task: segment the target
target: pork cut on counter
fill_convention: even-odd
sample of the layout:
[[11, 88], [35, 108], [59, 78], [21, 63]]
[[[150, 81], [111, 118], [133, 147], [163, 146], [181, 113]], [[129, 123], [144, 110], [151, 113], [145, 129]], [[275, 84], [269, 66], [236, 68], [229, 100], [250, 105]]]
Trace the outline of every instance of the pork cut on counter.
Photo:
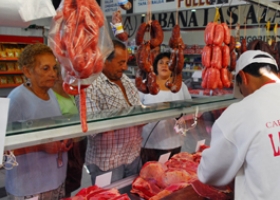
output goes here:
[[156, 161], [147, 162], [142, 168], [138, 177], [133, 181], [132, 186], [131, 193], [136, 193], [141, 197], [145, 199], [154, 200], [158, 200], [168, 195], [186, 187], [192, 187], [198, 195], [214, 200], [224, 200], [232, 198], [225, 194], [231, 191], [225, 187], [225, 190], [220, 190], [211, 186], [203, 184], [198, 180], [197, 175], [197, 168], [200, 161], [201, 155], [201, 151], [208, 147], [202, 147], [197, 153], [191, 154], [184, 152], [175, 155], [164, 164], [162, 164]]

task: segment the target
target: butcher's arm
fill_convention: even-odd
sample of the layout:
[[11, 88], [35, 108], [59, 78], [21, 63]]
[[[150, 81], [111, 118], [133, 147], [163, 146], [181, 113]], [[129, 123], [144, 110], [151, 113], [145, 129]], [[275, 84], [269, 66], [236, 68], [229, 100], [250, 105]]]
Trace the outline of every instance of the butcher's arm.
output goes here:
[[236, 175], [243, 163], [239, 158], [238, 154], [238, 150], [236, 146], [231, 142], [225, 138], [223, 133], [217, 124], [218, 123], [214, 123], [212, 130], [210, 148], [204, 150], [202, 154], [202, 158], [198, 167], [198, 171], [197, 172], [199, 180], [204, 183], [211, 185], [217, 186], [221, 186], [225, 185], [229, 183], [234, 179]]

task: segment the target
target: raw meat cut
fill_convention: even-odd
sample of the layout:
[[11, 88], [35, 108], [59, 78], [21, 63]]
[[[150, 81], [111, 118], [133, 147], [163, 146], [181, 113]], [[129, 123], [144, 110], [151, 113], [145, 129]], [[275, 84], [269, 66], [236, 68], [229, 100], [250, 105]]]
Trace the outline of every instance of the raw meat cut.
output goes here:
[[121, 195], [118, 190], [114, 188], [112, 189], [107, 189], [99, 188], [99, 187], [95, 185], [87, 188], [84, 188], [81, 190], [73, 197], [62, 199], [65, 200], [130, 200], [130, 198], [126, 195], [128, 194]]
[[146, 180], [141, 177], [137, 177], [133, 182], [132, 184], [132, 188], [131, 193], [136, 193], [140, 196], [146, 199], [148, 199], [153, 196], [157, 194], [163, 190], [163, 189], [158, 186], [157, 185], [155, 181], [151, 179], [147, 180]]
[[186, 187], [190, 184], [188, 183], [176, 183], [174, 184], [173, 184], [169, 186], [162, 191], [160, 192], [156, 195], [149, 199], [150, 200], [158, 200], [176, 191]]
[[[227, 195], [225, 192], [221, 192], [218, 190], [208, 185], [202, 183], [198, 180], [197, 180], [192, 183], [191, 184], [193, 188], [197, 193], [198, 194], [204, 197], [208, 198], [212, 200], [227, 200], [232, 199], [232, 197]], [[229, 190], [228, 192], [230, 192]]]
[[[136, 178], [132, 184], [132, 188], [131, 193], [135, 193], [142, 197], [146, 199], [153, 200], [158, 200], [176, 191], [184, 188], [188, 186], [193, 188], [191, 190], [202, 197], [205, 197], [214, 200], [221, 200], [234, 199], [228, 194], [232, 194], [232, 190], [228, 187], [222, 188], [216, 188], [202, 183], [198, 180], [197, 175], [197, 168], [199, 164], [201, 156], [201, 152], [209, 146], [203, 145], [199, 149], [196, 153], [190, 154], [186, 152], [182, 152], [175, 155], [164, 164], [154, 161], [148, 162], [143, 166], [140, 172], [139, 177]], [[188, 198], [186, 195], [186, 199]]]
[[172, 170], [168, 170], [165, 174], [164, 178], [164, 182], [166, 186], [167, 187], [177, 183], [182, 183], [180, 182], [188, 183], [193, 178], [189, 173], [184, 170], [176, 170], [170, 169]]
[[158, 186], [163, 187], [165, 186], [163, 178], [166, 170], [167, 170], [167, 167], [161, 163], [155, 161], [151, 161], [146, 163], [145, 163], [142, 168], [140, 172], [139, 176], [146, 180], [151, 179], [155, 180]]
[[191, 174], [196, 174], [198, 165], [198, 163], [197, 163], [192, 160], [180, 158], [181, 159], [174, 159], [173, 157], [164, 164], [170, 169], [182, 169], [186, 171]]

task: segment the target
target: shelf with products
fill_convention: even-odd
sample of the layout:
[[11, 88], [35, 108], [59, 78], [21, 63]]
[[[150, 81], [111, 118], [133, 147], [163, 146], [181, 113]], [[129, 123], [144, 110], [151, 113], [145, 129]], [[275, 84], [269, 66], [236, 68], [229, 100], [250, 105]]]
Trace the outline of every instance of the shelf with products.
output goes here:
[[13, 57], [0, 57], [0, 61], [17, 61], [18, 59], [19, 58]]
[[18, 70], [13, 70], [15, 71], [0, 71], [0, 75], [5, 75], [18, 74], [23, 74], [23, 72]]
[[[0, 88], [11, 88], [16, 87], [22, 83], [23, 82], [24, 82], [23, 74], [17, 63], [19, 55], [23, 50], [25, 46], [29, 44], [40, 43], [44, 43], [44, 41], [43, 37], [34, 37], [30, 36], [26, 37], [22, 36], [18, 36], [0, 35]], [[6, 96], [6, 92], [5, 90], [5, 94], [0, 94], [2, 96]]]
[[0, 88], [11, 88], [16, 87], [21, 84], [25, 82], [25, 79], [23, 74], [22, 71], [18, 70], [14, 70], [2, 71], [1, 64], [0, 67]]
[[18, 86], [22, 84], [0, 84], [0, 88], [13, 88]]

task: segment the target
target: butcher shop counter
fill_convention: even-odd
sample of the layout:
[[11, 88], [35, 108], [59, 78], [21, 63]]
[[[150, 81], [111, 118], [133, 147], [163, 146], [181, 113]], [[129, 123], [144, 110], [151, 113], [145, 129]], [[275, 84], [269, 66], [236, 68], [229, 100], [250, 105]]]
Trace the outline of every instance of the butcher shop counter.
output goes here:
[[[200, 117], [207, 113], [211, 116], [239, 100], [230, 95], [220, 96], [202, 98], [198, 98], [191, 100], [154, 104], [146, 106], [141, 105], [128, 108], [110, 111], [103, 111], [95, 114], [87, 113], [88, 133], [82, 133], [80, 122], [79, 115], [74, 115], [55, 117], [37, 120], [29, 120], [8, 124], [5, 140], [5, 150], [11, 150], [65, 139], [78, 137], [93, 134], [97, 134], [103, 132], [131, 126], [139, 125], [155, 121], [171, 118], [189, 117], [192, 121], [194, 116], [198, 116], [198, 121], [197, 126], [186, 135], [186, 140], [185, 145], [182, 146], [182, 151], [191, 152], [195, 151], [196, 142], [205, 139], [209, 141], [210, 136], [206, 131], [213, 121], [211, 121], [208, 127], [205, 118]], [[120, 189], [129, 194], [131, 198], [136, 200], [141, 199], [138, 195], [130, 194], [131, 185], [135, 177], [135, 176], [122, 180], [117, 185], [112, 184], [107, 187], [115, 187]]]

